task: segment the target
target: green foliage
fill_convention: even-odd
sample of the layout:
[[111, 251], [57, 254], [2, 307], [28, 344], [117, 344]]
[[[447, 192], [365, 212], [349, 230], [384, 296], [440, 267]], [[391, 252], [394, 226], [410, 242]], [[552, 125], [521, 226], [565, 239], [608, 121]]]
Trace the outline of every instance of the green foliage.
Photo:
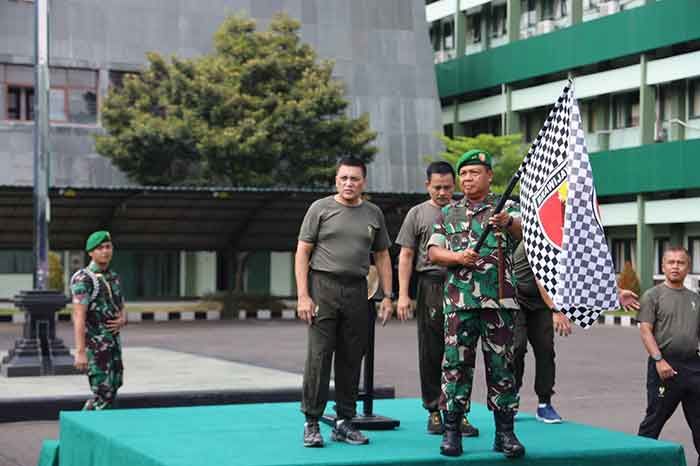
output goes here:
[[61, 261], [60, 255], [56, 252], [50, 251], [48, 255], [49, 268], [48, 289], [53, 290], [57, 290], [62, 292], [64, 289], [64, 270]]
[[[520, 165], [527, 150], [526, 145], [522, 143], [522, 136], [518, 134], [499, 136], [488, 134], [481, 134], [474, 137], [459, 136], [452, 138], [441, 135], [441, 139], [447, 149], [439, 155], [454, 166], [461, 155], [471, 149], [480, 149], [490, 152], [494, 158], [494, 164], [493, 168], [494, 176], [492, 187], [493, 191], [499, 193], [503, 192], [509, 181]], [[515, 186], [514, 195], [519, 191], [519, 187]]]
[[214, 35], [214, 50], [211, 54], [188, 60], [172, 57], [169, 62], [157, 53], [148, 54], [148, 66], [143, 74], [125, 77], [123, 88], [113, 88], [103, 104], [102, 122], [108, 133], [97, 137], [97, 150], [138, 183], [160, 185], [179, 184], [267, 186], [276, 185], [299, 186], [327, 186], [332, 183], [336, 158], [346, 155], [354, 155], [370, 163], [377, 150], [371, 144], [377, 134], [370, 130], [367, 114], [355, 119], [346, 116], [347, 105], [342, 82], [332, 77], [333, 62], [318, 59], [310, 45], [301, 43], [298, 34], [300, 23], [281, 14], [272, 19], [268, 31], [257, 31], [255, 21], [238, 16], [229, 16]]
[[626, 261], [623, 267], [623, 269], [618, 278], [618, 287], [621, 289], [625, 289], [630, 290], [640, 296], [640, 282], [638, 277], [630, 261]]

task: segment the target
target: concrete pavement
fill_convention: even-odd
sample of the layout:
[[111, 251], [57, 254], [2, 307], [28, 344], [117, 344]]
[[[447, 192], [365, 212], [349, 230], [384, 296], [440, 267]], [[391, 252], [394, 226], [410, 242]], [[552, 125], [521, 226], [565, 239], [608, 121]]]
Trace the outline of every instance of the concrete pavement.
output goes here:
[[[557, 393], [552, 400], [566, 421], [590, 424], [635, 434], [645, 408], [645, 355], [636, 328], [595, 326], [587, 332], [579, 329], [569, 338], [557, 338]], [[199, 321], [185, 322], [143, 323], [127, 327], [123, 335], [125, 348], [148, 347], [262, 367], [299, 375], [303, 370], [306, 334], [305, 324], [294, 321]], [[376, 384], [395, 385], [398, 397], [420, 397], [418, 376], [416, 331], [414, 322], [392, 322], [386, 328], [377, 327]], [[56, 422], [0, 423], [0, 466], [35, 466], [42, 438], [57, 438], [58, 428]], [[697, 460], [689, 430], [679, 408], [662, 433], [662, 439], [683, 443], [688, 463], [694, 465]], [[537, 401], [532, 388], [534, 383], [532, 357], [529, 353], [521, 398], [522, 411], [535, 411]], [[22, 331], [19, 326], [0, 323], [0, 350], [7, 350]], [[478, 359], [473, 401], [483, 403], [485, 399], [483, 361]], [[59, 336], [72, 346], [71, 328], [66, 322], [58, 326]], [[129, 384], [129, 371], [137, 372], [136, 366], [127, 366], [125, 391]], [[7, 380], [0, 378], [0, 397]], [[36, 379], [37, 388], [45, 383], [42, 379]]]

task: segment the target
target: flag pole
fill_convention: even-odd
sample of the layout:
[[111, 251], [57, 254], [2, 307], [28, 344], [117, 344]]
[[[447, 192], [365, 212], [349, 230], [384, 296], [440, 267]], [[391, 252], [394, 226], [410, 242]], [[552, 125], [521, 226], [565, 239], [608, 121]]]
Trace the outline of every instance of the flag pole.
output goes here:
[[[511, 179], [500, 199], [493, 213], [494, 216], [502, 211], [506, 202], [520, 179], [523, 167], [525, 162], [523, 164], [516, 172]], [[487, 224], [473, 249], [477, 254], [483, 245], [488, 235], [493, 230], [493, 224]]]

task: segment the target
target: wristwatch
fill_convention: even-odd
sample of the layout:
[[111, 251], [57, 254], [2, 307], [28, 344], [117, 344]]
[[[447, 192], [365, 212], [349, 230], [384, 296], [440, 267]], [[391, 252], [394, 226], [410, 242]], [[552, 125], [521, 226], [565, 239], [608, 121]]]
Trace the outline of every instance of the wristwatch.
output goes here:
[[393, 301], [397, 298], [396, 297], [392, 290], [392, 292], [390, 294], [382, 293], [384, 294], [384, 298], [388, 298]]
[[654, 355], [651, 355], [651, 358], [656, 362], [660, 362], [663, 358], [661, 354], [659, 353], [658, 353]]

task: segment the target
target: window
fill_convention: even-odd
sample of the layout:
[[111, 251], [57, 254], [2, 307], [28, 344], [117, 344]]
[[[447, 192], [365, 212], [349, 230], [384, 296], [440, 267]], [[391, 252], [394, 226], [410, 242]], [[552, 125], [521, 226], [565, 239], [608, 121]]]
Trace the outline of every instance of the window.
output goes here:
[[700, 79], [696, 79], [689, 82], [690, 111], [689, 112], [691, 118], [700, 118]]
[[[49, 119], [54, 122], [66, 122], [82, 124], [95, 124], [97, 120], [97, 72], [93, 70], [50, 68]], [[35, 95], [33, 70], [31, 66], [9, 65], [4, 65], [5, 73], [0, 75], [0, 86], [4, 86], [6, 90], [5, 106], [0, 118], [11, 120], [30, 121], [34, 119], [34, 99]]]
[[443, 50], [450, 50], [454, 48], [454, 19], [450, 19], [442, 22], [442, 42]]
[[467, 43], [472, 44], [481, 43], [481, 37], [482, 17], [480, 13], [476, 14], [468, 15], [467, 18], [467, 28], [468, 32], [467, 39]]
[[621, 273], [625, 263], [627, 262], [631, 262], [636, 271], [636, 240], [632, 239], [614, 239], [612, 242], [612, 257], [616, 273]]
[[669, 247], [670, 241], [668, 238], [658, 238], [654, 240], [654, 250], [656, 251], [655, 258], [654, 267], [655, 273], [659, 274], [663, 273], [662, 269], [663, 255], [665, 250]]
[[492, 11], [491, 32], [491, 37], [495, 38], [503, 36], [507, 33], [506, 24], [506, 5], [499, 5], [493, 7]]
[[536, 1], [534, 0], [521, 0], [521, 28], [527, 28], [536, 25], [537, 20]]
[[690, 269], [691, 273], [696, 274], [700, 274], [700, 237], [688, 237], [688, 249], [690, 256], [691, 260]]
[[541, 13], [540, 20], [550, 20], [554, 19], [554, 0], [543, 0], [541, 7]]
[[631, 93], [621, 94], [613, 96], [614, 129], [618, 129], [639, 126], [639, 92], [633, 92]]
[[595, 100], [590, 100], [586, 102], [586, 108], [585, 115], [586, 121], [584, 122], [587, 132], [592, 133], [596, 131], [596, 120], [595, 116], [596, 104]]
[[559, 9], [558, 14], [559, 12], [559, 17], [562, 18], [566, 17], [568, 14], [567, 10], [568, 4], [567, 6], [568, 0], [559, 0]]
[[6, 119], [11, 120], [29, 121], [33, 120], [34, 98], [34, 91], [33, 87], [8, 85], [7, 88], [7, 92]]
[[5, 274], [29, 274], [33, 273], [33, 255], [32, 250], [0, 250], [0, 273]]

